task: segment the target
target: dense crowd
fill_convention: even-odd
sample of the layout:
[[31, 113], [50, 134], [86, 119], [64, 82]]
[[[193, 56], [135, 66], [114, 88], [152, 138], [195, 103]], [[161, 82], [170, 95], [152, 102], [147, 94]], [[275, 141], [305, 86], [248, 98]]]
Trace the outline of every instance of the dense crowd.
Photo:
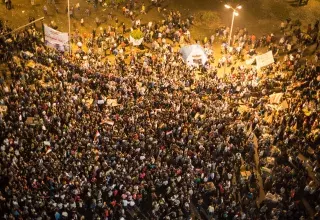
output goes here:
[[[8, 109], [0, 113], [0, 203], [1, 217], [5, 219], [188, 219], [199, 215], [203, 218], [226, 219], [305, 219], [308, 215], [303, 200], [308, 200], [315, 216], [319, 217], [320, 205], [319, 177], [320, 163], [319, 130], [320, 88], [318, 53], [314, 52], [314, 60], [305, 59], [305, 48], [319, 43], [319, 36], [306, 40], [299, 26], [289, 19], [281, 24], [282, 35], [276, 36], [272, 34], [258, 38], [244, 28], [236, 30], [231, 45], [222, 44], [221, 49], [224, 54], [218, 62], [192, 67], [185, 65], [182, 56], [174, 48], [191, 40], [189, 29], [193, 22], [193, 17], [183, 19], [179, 12], [169, 11], [165, 20], [158, 23], [141, 24], [139, 19], [132, 19], [132, 29], [140, 28], [145, 36], [145, 51], [137, 52], [130, 47], [125, 24], [120, 30], [110, 25], [107, 29], [95, 30], [89, 35], [75, 32], [71, 38], [78, 48], [71, 56], [44, 46], [41, 33], [31, 26], [24, 30], [0, 39], [0, 59], [5, 62], [8, 70], [2, 72], [0, 96], [0, 104]], [[275, 53], [276, 62], [259, 71], [253, 66], [241, 65], [238, 61], [252, 57], [258, 49], [267, 47]], [[230, 30], [223, 27], [207, 40], [200, 42], [208, 50], [215, 43], [225, 42]], [[281, 93], [288, 106], [270, 104], [269, 98], [274, 92]], [[226, 62], [231, 66], [224, 78], [219, 78], [216, 73]], [[309, 37], [319, 32], [317, 21], [308, 33]], [[11, 29], [1, 22], [1, 34], [9, 33]], [[245, 111], [241, 111], [239, 106], [247, 106]]]

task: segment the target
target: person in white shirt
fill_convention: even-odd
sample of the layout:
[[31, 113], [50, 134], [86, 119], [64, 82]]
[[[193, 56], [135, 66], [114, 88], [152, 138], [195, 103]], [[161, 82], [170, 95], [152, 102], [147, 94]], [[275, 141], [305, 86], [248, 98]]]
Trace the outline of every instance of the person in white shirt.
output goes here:
[[122, 204], [123, 202], [123, 207], [127, 207], [128, 203], [129, 202], [125, 199], [123, 199]]
[[210, 216], [213, 216], [214, 212], [214, 210], [215, 210], [213, 205], [209, 205], [208, 210]]

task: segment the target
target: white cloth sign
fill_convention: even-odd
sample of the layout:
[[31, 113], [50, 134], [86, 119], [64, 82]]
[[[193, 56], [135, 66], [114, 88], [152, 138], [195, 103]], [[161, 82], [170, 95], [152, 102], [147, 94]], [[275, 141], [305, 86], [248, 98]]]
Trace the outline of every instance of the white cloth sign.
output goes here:
[[256, 56], [256, 59], [257, 69], [261, 69], [260, 68], [268, 65], [274, 63], [274, 59], [273, 56], [272, 51], [270, 51], [266, 53], [261, 55]]
[[69, 49], [68, 41], [69, 37], [68, 38], [68, 33], [61, 32], [51, 28], [49, 26], [45, 25], [44, 25], [45, 43], [47, 46], [55, 48], [60, 51], [68, 51]]
[[134, 39], [131, 35], [130, 37], [130, 43], [134, 44], [132, 45], [134, 46], [138, 46], [142, 44], [143, 40], [143, 38], [138, 39]]

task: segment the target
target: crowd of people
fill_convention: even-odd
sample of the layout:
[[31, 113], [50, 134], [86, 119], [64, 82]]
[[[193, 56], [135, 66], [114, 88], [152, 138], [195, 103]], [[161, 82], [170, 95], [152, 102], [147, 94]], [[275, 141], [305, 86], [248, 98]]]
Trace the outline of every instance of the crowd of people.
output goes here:
[[[132, 30], [139, 28], [145, 35], [145, 49], [137, 52], [130, 45], [125, 25], [120, 29], [111, 25], [107, 28], [95, 30], [89, 35], [76, 31], [72, 36], [72, 43], [78, 46], [71, 56], [45, 46], [42, 35], [33, 25], [23, 30], [9, 35], [11, 28], [0, 22], [0, 32], [4, 37], [0, 39], [0, 60], [8, 66], [1, 73], [0, 110], [0, 201], [1, 219], [189, 219], [193, 218], [216, 219], [303, 219], [310, 217], [319, 217], [320, 207], [319, 175], [320, 137], [319, 113], [320, 87], [318, 52], [319, 36], [305, 42], [298, 25], [293, 25], [290, 19], [281, 25], [281, 33], [277, 36], [271, 33], [258, 39], [244, 28], [236, 30], [231, 45], [224, 44], [229, 28], [219, 28], [209, 41], [197, 42], [207, 48], [212, 48], [213, 44], [222, 43], [223, 57], [216, 62], [211, 60], [194, 68], [186, 65], [181, 55], [175, 48], [181, 43], [187, 43], [192, 40], [189, 29], [193, 22], [193, 17], [184, 18], [178, 11], [168, 11], [163, 21], [143, 23], [137, 18], [132, 19]], [[276, 62], [258, 71], [253, 65], [244, 65], [240, 61], [252, 57], [260, 48], [268, 48], [274, 52]], [[269, 96], [275, 93], [282, 93], [281, 103], [271, 103]], [[226, 61], [230, 67], [222, 79], [217, 73]], [[306, 59], [305, 48], [315, 48], [314, 59]], [[308, 35], [319, 32], [316, 21]], [[306, 208], [306, 201], [312, 212]]]

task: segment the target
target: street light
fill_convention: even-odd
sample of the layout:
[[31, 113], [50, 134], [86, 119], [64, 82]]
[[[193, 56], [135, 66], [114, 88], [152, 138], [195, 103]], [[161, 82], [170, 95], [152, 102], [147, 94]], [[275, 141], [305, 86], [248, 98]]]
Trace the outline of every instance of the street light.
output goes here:
[[71, 26], [70, 22], [71, 24], [70, 19], [70, 0], [67, 1], [68, 5], [68, 31], [69, 35], [68, 37], [69, 43], [68, 41], [69, 45], [69, 53], [71, 56], [72, 51], [71, 44]]
[[[230, 32], [228, 40], [228, 45], [226, 46], [230, 47], [231, 43], [232, 32], [233, 30], [234, 20], [235, 16], [238, 16], [239, 14], [237, 10], [237, 9], [241, 9], [243, 7], [240, 5], [236, 6], [236, 8], [234, 8], [231, 6], [227, 4], [224, 4], [225, 8], [230, 9], [230, 7], [233, 11], [232, 16], [232, 21], [231, 25]], [[226, 68], [227, 62], [228, 60], [226, 59], [224, 67], [224, 75], [226, 72]], [[227, 50], [227, 55], [229, 52], [229, 47]]]
[[231, 40], [233, 28], [234, 22], [234, 17], [239, 15], [238, 11], [237, 10], [237, 9], [241, 9], [243, 7], [240, 5], [236, 6], [236, 8], [234, 8], [231, 6], [227, 4], [223, 5], [226, 7], [224, 8], [230, 9], [230, 7], [233, 11], [232, 16], [232, 21], [230, 31], [228, 42], [228, 46], [232, 45], [231, 44]]

